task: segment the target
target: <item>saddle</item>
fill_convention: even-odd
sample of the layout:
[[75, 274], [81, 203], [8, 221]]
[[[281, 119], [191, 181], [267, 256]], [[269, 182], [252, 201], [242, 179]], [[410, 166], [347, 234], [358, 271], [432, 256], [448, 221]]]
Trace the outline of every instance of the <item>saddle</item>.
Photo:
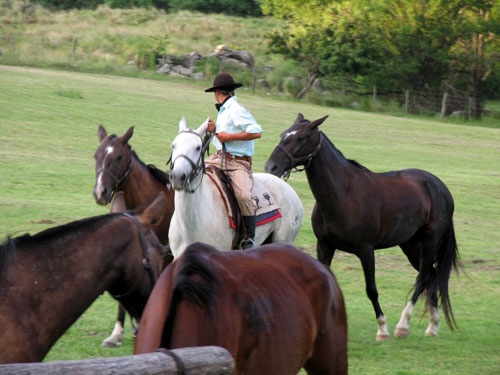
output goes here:
[[[237, 249], [239, 244], [243, 238], [246, 238], [246, 230], [239, 205], [231, 183], [229, 175], [219, 168], [211, 165], [206, 166], [206, 174], [212, 181], [217, 188], [226, 208], [228, 215], [228, 219], [231, 226], [236, 232], [232, 245], [232, 249]], [[257, 207], [256, 218], [256, 226], [260, 226], [282, 217], [281, 215], [277, 201], [267, 187], [258, 180], [254, 178], [254, 186], [252, 190], [252, 198], [256, 203]], [[260, 204], [261, 201], [267, 204]], [[264, 198], [261, 200], [260, 197]]]

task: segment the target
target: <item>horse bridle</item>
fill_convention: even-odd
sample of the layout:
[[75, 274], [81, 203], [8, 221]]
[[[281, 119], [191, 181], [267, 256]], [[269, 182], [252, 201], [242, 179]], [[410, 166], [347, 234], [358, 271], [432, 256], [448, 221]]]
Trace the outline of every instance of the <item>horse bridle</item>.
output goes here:
[[112, 191], [112, 197], [113, 197], [115, 193], [126, 181], [129, 175], [132, 168], [132, 157], [131, 157], [127, 168], [124, 173], [121, 177], [116, 176], [116, 175], [108, 170], [108, 168], [102, 167], [104, 168], [99, 168], [96, 172], [96, 180], [100, 174], [106, 174], [112, 178], [114, 182], [113, 188]]
[[[142, 250], [142, 263], [148, 274], [151, 284], [152, 289], [156, 282], [156, 277], [155, 277], [149, 256], [149, 248], [146, 242], [143, 230], [143, 228], [139, 222], [136, 217], [127, 212], [121, 213], [127, 218], [131, 220], [136, 226], [138, 231]], [[124, 294], [118, 295], [111, 295], [116, 299], [124, 297], [130, 294], [135, 288], [139, 281], [139, 278], [137, 278], [134, 284], [129, 291]]]
[[[302, 157], [296, 158], [287, 150], [280, 144], [277, 145], [277, 148], [281, 150], [287, 157], [290, 161], [291, 165], [289, 169], [284, 172], [283, 175], [284, 180], [287, 180], [292, 172], [299, 172], [303, 171], [308, 168], [312, 160], [319, 151], [320, 151], [323, 139], [323, 135], [321, 131], [319, 131], [320, 137], [318, 144], [315, 147], [312, 152], [307, 155]], [[298, 168], [301, 164], [304, 168]]]
[[[204, 174], [205, 170], [204, 155], [208, 150], [210, 142], [213, 136], [213, 133], [207, 134], [204, 139], [199, 133], [192, 129], [180, 131], [179, 134], [183, 133], [187, 133], [192, 134], [197, 136], [201, 139], [202, 143], [202, 148], [199, 157], [195, 164], [190, 158], [185, 155], [178, 155], [175, 160], [172, 160], [172, 154], [167, 162], [167, 165], [170, 164], [170, 170], [172, 170], [174, 166], [175, 162], [178, 158], [183, 158], [188, 161], [192, 168], [191, 173], [187, 177], [183, 185], [183, 190], [189, 193], [194, 193], [198, 186], [193, 189], [188, 189], [189, 184], [200, 175], [200, 173]], [[200, 183], [201, 185], [201, 178]]]

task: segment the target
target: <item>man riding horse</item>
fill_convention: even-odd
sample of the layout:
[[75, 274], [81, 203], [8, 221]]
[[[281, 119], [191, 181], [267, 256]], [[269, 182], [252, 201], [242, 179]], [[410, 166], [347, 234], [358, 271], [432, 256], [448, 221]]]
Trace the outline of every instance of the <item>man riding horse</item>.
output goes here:
[[256, 203], [252, 198], [253, 177], [252, 172], [252, 157], [254, 153], [254, 140], [261, 137], [262, 129], [248, 110], [240, 104], [234, 94], [234, 90], [243, 84], [235, 83], [233, 77], [227, 73], [219, 73], [214, 80], [213, 86], [204, 92], [214, 92], [218, 114], [216, 121], [209, 119], [207, 131], [216, 133], [212, 142], [218, 151], [206, 159], [204, 164], [215, 166], [225, 171], [230, 178], [232, 186], [240, 206], [247, 235], [240, 244], [241, 250], [254, 247], [256, 220], [255, 214], [257, 209]]

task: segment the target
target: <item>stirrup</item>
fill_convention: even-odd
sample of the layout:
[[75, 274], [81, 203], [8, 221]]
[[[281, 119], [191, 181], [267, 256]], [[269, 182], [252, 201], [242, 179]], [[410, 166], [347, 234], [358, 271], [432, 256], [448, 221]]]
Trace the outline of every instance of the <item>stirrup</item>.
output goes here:
[[253, 248], [255, 247], [255, 243], [253, 239], [249, 238], [248, 239], [244, 239], [240, 242], [239, 247], [240, 250], [243, 250]]

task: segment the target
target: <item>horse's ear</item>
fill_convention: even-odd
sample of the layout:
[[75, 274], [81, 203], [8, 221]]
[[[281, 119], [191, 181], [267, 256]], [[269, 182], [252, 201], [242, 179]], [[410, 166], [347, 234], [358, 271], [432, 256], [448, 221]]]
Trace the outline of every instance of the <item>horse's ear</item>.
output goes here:
[[197, 132], [198, 134], [203, 137], [206, 133], [207, 131], [209, 118], [208, 118], [198, 127]]
[[134, 127], [132, 125], [121, 138], [122, 143], [127, 143], [132, 136], [133, 134]]
[[165, 207], [166, 199], [164, 192], [160, 192], [152, 203], [139, 215], [137, 217], [142, 226], [148, 228], [160, 221], [165, 211]]
[[301, 122], [304, 121], [304, 117], [302, 113], [298, 113], [298, 115], [295, 121], [295, 123]]
[[309, 129], [310, 128], [314, 128], [317, 127], [323, 123], [329, 116], [327, 115], [319, 119], [313, 121], [308, 124]]
[[97, 133], [98, 135], [99, 140], [102, 144], [102, 142], [107, 136], [107, 133], [103, 126], [101, 125], [99, 125]]
[[179, 122], [179, 132], [181, 132], [185, 130], [186, 130], [187, 126], [187, 123], [185, 117], [182, 117], [180, 121]]

